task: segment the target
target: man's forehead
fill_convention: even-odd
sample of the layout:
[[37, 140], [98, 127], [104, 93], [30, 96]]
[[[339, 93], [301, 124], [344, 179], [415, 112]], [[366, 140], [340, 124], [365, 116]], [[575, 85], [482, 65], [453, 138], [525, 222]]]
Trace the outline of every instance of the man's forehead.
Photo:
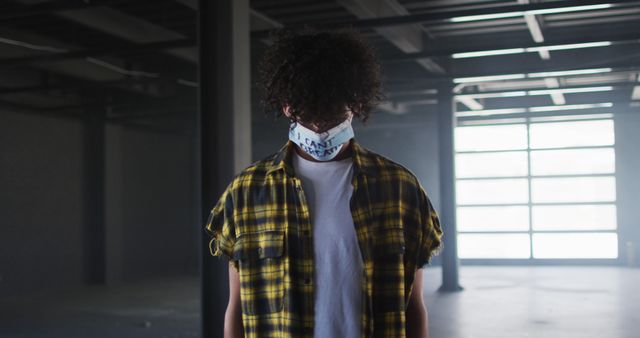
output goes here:
[[304, 126], [311, 129], [317, 129], [314, 127], [321, 128], [318, 132], [322, 132], [332, 128], [336, 126], [344, 121], [348, 118], [352, 116], [352, 111], [347, 111], [344, 116], [334, 120], [325, 120], [315, 119], [310, 121], [305, 119], [302, 117], [298, 117], [298, 122]]

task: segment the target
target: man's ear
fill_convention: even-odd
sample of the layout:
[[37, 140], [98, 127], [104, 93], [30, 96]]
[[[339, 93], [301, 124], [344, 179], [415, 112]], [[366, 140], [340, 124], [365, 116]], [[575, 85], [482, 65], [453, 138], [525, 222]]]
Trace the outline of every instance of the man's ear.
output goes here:
[[291, 118], [291, 114], [289, 112], [289, 107], [288, 105], [284, 105], [283, 108], [283, 113], [286, 117], [290, 119]]

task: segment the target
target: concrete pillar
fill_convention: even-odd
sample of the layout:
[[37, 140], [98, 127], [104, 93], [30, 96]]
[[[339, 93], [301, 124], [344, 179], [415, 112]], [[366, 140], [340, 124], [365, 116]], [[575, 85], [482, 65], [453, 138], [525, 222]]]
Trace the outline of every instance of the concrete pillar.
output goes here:
[[616, 107], [614, 116], [615, 130], [616, 175], [618, 239], [619, 247], [619, 263], [629, 266], [640, 267], [640, 212], [637, 207], [640, 197], [640, 182], [637, 178], [640, 171], [640, 158], [637, 147], [640, 142], [640, 136], [637, 132], [640, 128], [640, 115], [638, 111], [621, 105]]
[[85, 112], [83, 138], [83, 231], [83, 269], [85, 284], [106, 284], [106, 239], [105, 216], [105, 109], [93, 109]]
[[202, 336], [206, 338], [223, 337], [224, 314], [228, 300], [228, 264], [222, 259], [210, 256], [208, 246], [208, 238], [203, 228], [211, 209], [234, 175], [249, 164], [251, 160], [251, 113], [249, 5], [249, 0], [224, 0], [216, 1], [200, 0], [199, 5], [199, 50], [200, 54], [199, 81], [200, 88], [199, 93], [200, 110], [196, 122], [199, 135], [200, 169], [198, 187], [201, 191], [199, 231], [201, 235], [201, 288]]
[[459, 261], [457, 255], [456, 199], [455, 195], [454, 132], [455, 125], [454, 106], [451, 83], [447, 82], [439, 85], [438, 90], [438, 118], [439, 148], [439, 163], [441, 200], [439, 213], [444, 233], [444, 246], [442, 254], [442, 263], [443, 283], [439, 290], [442, 291], [458, 291], [463, 289], [459, 284]]

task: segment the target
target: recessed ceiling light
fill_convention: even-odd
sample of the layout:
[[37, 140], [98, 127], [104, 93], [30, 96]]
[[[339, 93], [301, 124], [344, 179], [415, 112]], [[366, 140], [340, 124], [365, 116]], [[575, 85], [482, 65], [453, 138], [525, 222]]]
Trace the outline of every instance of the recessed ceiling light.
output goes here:
[[612, 71], [612, 68], [593, 68], [591, 69], [580, 69], [574, 70], [558, 71], [544, 72], [530, 73], [526, 75], [529, 78], [556, 77], [557, 76], [583, 75], [588, 74], [606, 73]]
[[552, 14], [572, 12], [581, 11], [585, 11], [603, 9], [611, 8], [614, 5], [610, 4], [597, 4], [595, 5], [588, 5], [580, 6], [564, 7], [543, 9], [529, 10], [525, 11], [525, 14], [537, 15]]
[[454, 78], [453, 83], [469, 83], [488, 82], [505, 80], [509, 80], [531, 78], [538, 78], [553, 77], [564, 76], [581, 75], [603, 73], [612, 72], [612, 68], [592, 68], [588, 69], [581, 69], [560, 71], [540, 72], [524, 74], [509, 74], [486, 76], [472, 77]]
[[575, 110], [599, 108], [613, 107], [613, 103], [609, 102], [602, 102], [604, 103], [583, 104], [565, 105], [543, 106], [534, 107], [516, 108], [494, 109], [456, 112], [456, 117], [484, 116], [493, 115], [516, 114], [531, 112], [544, 112], [568, 110]]
[[611, 41], [601, 41], [597, 42], [582, 43], [570, 44], [565, 44], [544, 46], [540, 46], [524, 48], [515, 48], [467, 52], [455, 53], [450, 56], [455, 59], [470, 58], [504, 55], [521, 54], [530, 52], [551, 51], [570, 50], [574, 49], [591, 48], [602, 47], [609, 46], [613, 44]]
[[511, 97], [515, 97], [526, 96], [528, 92], [524, 91], [510, 91], [510, 92], [488, 93], [481, 93], [469, 94], [455, 95], [456, 99], [468, 97], [467, 98], [477, 99], [484, 98], [488, 98]]
[[600, 86], [596, 87], [571, 88], [544, 89], [542, 90], [531, 90], [526, 93], [529, 95], [547, 95], [557, 93], [563, 94], [574, 93], [581, 93], [594, 92], [609, 91], [613, 90], [613, 86]]
[[506, 75], [484, 76], [476, 77], [454, 78], [453, 81], [455, 83], [463, 83], [484, 82], [497, 81], [504, 80], [523, 79], [527, 76], [524, 74], [504, 74]]
[[594, 5], [574, 6], [566, 7], [550, 8], [508, 12], [476, 15], [456, 17], [450, 19], [450, 22], [458, 23], [463, 22], [481, 21], [485, 20], [500, 19], [524, 16], [525, 15], [539, 15], [563, 13], [571, 12], [584, 11], [603, 9], [610, 8], [614, 5], [611, 4], [598, 4]]
[[522, 11], [514, 11], [516, 12], [499, 13], [491, 14], [475, 15], [469, 16], [455, 17], [450, 19], [451, 22], [463, 22], [480, 21], [485, 20], [498, 19], [516, 17], [523, 16], [525, 13]]

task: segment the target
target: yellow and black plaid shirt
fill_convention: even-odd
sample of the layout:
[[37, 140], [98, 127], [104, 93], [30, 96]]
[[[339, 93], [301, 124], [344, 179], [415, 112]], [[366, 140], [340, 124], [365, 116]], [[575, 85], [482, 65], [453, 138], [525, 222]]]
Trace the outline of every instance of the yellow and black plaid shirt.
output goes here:
[[[225, 255], [239, 272], [242, 315], [245, 337], [312, 337], [314, 321], [314, 267], [312, 229], [309, 211], [299, 178], [295, 176], [291, 160], [295, 144], [289, 140], [278, 152], [254, 163], [235, 176], [212, 210], [204, 230], [212, 237], [210, 244], [211, 254], [215, 256]], [[354, 169], [352, 183], [354, 190], [349, 203], [364, 264], [362, 287], [361, 337], [405, 337], [406, 327], [405, 313], [416, 269], [424, 267], [441, 248], [442, 230], [435, 210], [416, 177], [406, 168], [361, 146], [352, 138]]]

